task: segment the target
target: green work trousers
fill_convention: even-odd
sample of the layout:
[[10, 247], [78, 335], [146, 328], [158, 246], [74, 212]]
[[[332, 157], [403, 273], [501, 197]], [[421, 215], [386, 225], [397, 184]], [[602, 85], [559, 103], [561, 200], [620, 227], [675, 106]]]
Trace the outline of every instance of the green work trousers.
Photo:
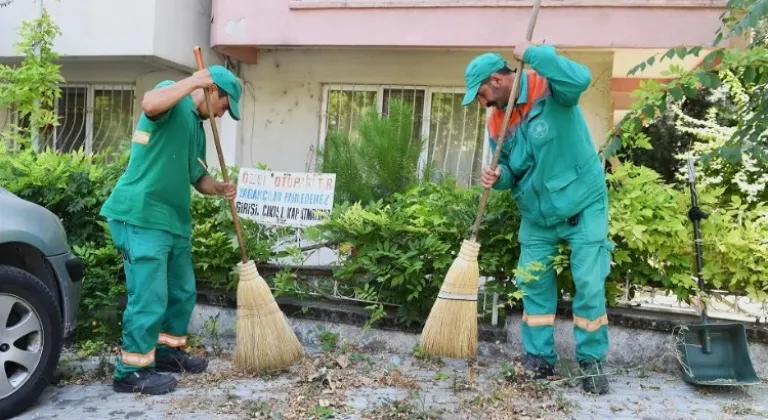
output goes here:
[[122, 357], [118, 359], [113, 377], [118, 380], [140, 369], [154, 366], [156, 350], [159, 354], [167, 353], [170, 347], [185, 347], [187, 328], [196, 300], [196, 287], [191, 254], [190, 238], [174, 235], [166, 231], [143, 228], [119, 221], [110, 220], [108, 224], [114, 244], [123, 257], [128, 293], [127, 306], [123, 314]]
[[521, 328], [525, 353], [542, 357], [553, 365], [557, 360], [554, 345], [554, 328], [557, 300], [556, 276], [553, 267], [554, 258], [557, 254], [557, 245], [565, 241], [571, 249], [570, 268], [575, 288], [573, 300], [573, 318], [577, 360], [603, 360], [608, 347], [608, 321], [606, 313], [605, 281], [610, 271], [611, 255], [614, 245], [608, 238], [608, 207], [607, 196], [587, 206], [578, 216], [578, 220], [574, 222], [564, 221], [552, 227], [541, 226], [522, 218], [520, 230], [521, 255], [518, 264], [517, 286], [523, 293], [523, 320]]

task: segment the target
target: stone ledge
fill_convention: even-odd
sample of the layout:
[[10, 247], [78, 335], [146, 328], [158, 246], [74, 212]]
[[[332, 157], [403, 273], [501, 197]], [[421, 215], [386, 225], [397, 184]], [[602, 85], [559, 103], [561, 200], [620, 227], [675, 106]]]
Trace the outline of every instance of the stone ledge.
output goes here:
[[[351, 303], [322, 300], [302, 300], [280, 297], [275, 300], [286, 314], [292, 317], [344, 323], [361, 326], [365, 324], [369, 318], [369, 312], [362, 306]], [[630, 329], [672, 333], [677, 326], [702, 323], [698, 316], [653, 310], [638, 309], [627, 307], [609, 307], [608, 313], [611, 326], [625, 327]], [[209, 289], [198, 289], [198, 303], [231, 308], [236, 308], [235, 293]], [[745, 326], [747, 339], [751, 342], [768, 344], [768, 325], [751, 322], [718, 320], [712, 318], [711, 323], [740, 323]], [[480, 324], [480, 339], [484, 341], [502, 343], [507, 341], [506, 324], [502, 315], [499, 326], [494, 327], [485, 323]], [[419, 333], [422, 326], [408, 328], [397, 324], [390, 313], [376, 324], [376, 328], [384, 330], [393, 330], [414, 333]], [[572, 317], [572, 310], [568, 302], [560, 302], [558, 309], [558, 318], [569, 321]], [[510, 315], [520, 315], [522, 310], [518, 308], [506, 311]]]
[[[300, 319], [305, 319], [362, 326], [369, 320], [371, 314], [363, 306], [345, 302], [337, 302], [319, 299], [315, 300], [303, 300], [291, 298], [279, 297], [275, 299], [282, 311], [289, 317]], [[206, 289], [198, 289], [197, 303], [234, 309], [236, 305], [235, 293]], [[495, 327], [481, 322], [479, 329], [479, 339], [486, 342], [505, 343], [508, 337], [506, 325], [502, 323]], [[380, 330], [397, 331], [416, 334], [421, 332], [422, 324], [411, 327], [406, 327], [398, 324], [392, 314], [388, 314], [376, 323], [375, 328]]]

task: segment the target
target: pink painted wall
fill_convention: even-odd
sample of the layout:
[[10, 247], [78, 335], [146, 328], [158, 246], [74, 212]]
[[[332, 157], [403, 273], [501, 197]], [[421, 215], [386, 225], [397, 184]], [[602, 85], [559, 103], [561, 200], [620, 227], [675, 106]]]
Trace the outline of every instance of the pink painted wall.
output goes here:
[[[309, 0], [213, 0], [212, 46], [305, 46], [487, 48], [507, 47], [523, 41], [531, 10], [531, 1], [465, 0], [460, 7], [448, 0], [357, 0], [335, 1]], [[565, 48], [665, 48], [680, 45], [709, 45], [719, 24], [719, 16], [723, 10], [723, 0], [560, 0], [542, 3], [533, 42], [545, 41]]]

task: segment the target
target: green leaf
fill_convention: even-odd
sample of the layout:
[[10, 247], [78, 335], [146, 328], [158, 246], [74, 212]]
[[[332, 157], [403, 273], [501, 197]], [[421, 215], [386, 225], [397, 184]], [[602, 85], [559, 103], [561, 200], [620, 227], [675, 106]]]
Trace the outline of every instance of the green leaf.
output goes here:
[[721, 83], [720, 79], [716, 74], [708, 72], [702, 71], [701, 70], [696, 72], [696, 75], [700, 82], [706, 87], [714, 89], [718, 87]]
[[687, 54], [687, 48], [685, 47], [678, 47], [676, 50], [676, 52], [677, 56], [681, 59], [685, 58]]
[[698, 95], [698, 90], [688, 85], [683, 84], [685, 85], [682, 85], [682, 88], [685, 94], [688, 98], [696, 98]]
[[646, 105], [642, 110], [642, 113], [649, 119], [654, 119], [656, 114], [656, 109], [652, 104], [648, 104], [650, 105]]
[[649, 66], [652, 66], [655, 62], [655, 56], [652, 56], [648, 58], [646, 62]]
[[702, 49], [702, 47], [701, 46], [698, 46], [691, 48], [688, 53], [691, 55], [698, 57]]
[[751, 84], [754, 82], [756, 75], [756, 70], [752, 67], [747, 67], [744, 72], [744, 80], [747, 84]]
[[636, 142], [636, 146], [642, 149], [648, 150], [652, 150], [653, 149], [652, 145], [647, 137], [644, 136], [639, 138]]
[[669, 89], [669, 93], [671, 94], [673, 98], [678, 100], [682, 100], [685, 96], [682, 90], [679, 86], [674, 86]]

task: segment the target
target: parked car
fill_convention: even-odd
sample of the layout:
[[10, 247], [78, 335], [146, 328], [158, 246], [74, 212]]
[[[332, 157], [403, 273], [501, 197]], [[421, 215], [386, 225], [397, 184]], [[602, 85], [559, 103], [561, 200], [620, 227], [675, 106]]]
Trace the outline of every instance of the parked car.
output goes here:
[[6, 419], [25, 411], [35, 403], [44, 389], [50, 384], [60, 357], [63, 340], [72, 333], [76, 324], [76, 315], [80, 297], [80, 282], [83, 276], [84, 268], [82, 261], [72, 254], [64, 228], [59, 217], [42, 207], [22, 199], [0, 187], [0, 418]]

